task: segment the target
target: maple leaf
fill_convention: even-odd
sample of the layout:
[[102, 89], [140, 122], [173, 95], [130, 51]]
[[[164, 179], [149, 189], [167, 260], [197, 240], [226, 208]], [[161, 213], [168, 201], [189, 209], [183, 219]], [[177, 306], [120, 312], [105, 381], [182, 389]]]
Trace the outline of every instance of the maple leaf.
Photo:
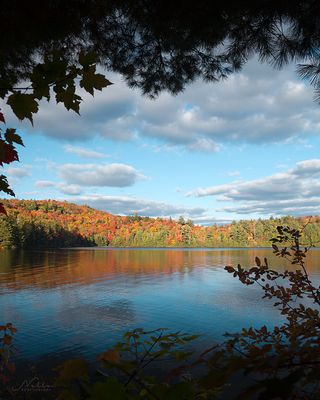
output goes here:
[[21, 145], [24, 146], [23, 142], [20, 136], [14, 132], [16, 132], [16, 129], [8, 128], [5, 133], [5, 138], [8, 143], [12, 144], [13, 142]]
[[15, 149], [11, 144], [3, 143], [4, 151], [4, 156], [2, 160], [2, 162], [8, 164], [14, 161], [19, 161], [18, 155], [16, 150]]
[[33, 125], [33, 119], [32, 115], [38, 112], [38, 104], [33, 94], [26, 94], [19, 92], [15, 92], [8, 97], [7, 104], [11, 106], [12, 110], [19, 120], [22, 120], [28, 118]]
[[93, 65], [83, 71], [83, 77], [81, 81], [79, 86], [83, 88], [93, 96], [94, 94], [94, 89], [99, 90], [101, 91], [103, 88], [113, 84], [101, 74], [97, 73], [95, 73], [95, 65]]

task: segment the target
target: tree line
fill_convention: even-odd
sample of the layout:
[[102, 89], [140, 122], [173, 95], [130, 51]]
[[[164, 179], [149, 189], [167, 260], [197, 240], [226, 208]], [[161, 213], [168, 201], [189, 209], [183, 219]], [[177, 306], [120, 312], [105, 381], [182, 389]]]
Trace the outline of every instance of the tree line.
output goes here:
[[277, 225], [288, 225], [295, 229], [303, 230], [302, 241], [318, 245], [320, 241], [320, 216], [310, 216], [295, 218], [291, 216], [276, 218], [237, 221], [224, 225], [200, 226], [181, 217], [177, 221], [170, 219], [144, 217], [136, 215], [128, 216], [117, 216], [85, 206], [76, 205], [71, 203], [51, 200], [2, 200], [8, 214], [0, 216], [0, 248], [23, 248], [89, 246], [138, 247], [241, 247], [270, 246], [269, 238], [275, 235]]

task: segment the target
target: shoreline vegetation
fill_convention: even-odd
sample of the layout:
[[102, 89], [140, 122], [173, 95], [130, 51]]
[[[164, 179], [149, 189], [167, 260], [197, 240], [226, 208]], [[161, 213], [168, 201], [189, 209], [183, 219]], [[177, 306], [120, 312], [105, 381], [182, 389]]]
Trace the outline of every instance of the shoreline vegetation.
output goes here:
[[274, 236], [278, 225], [287, 225], [303, 231], [302, 241], [316, 246], [320, 241], [320, 216], [293, 217], [289, 216], [278, 218], [236, 221], [225, 225], [202, 226], [196, 225], [190, 220], [185, 220], [182, 216], [176, 221], [171, 219], [143, 217], [137, 215], [129, 216], [118, 216], [86, 206], [52, 200], [1, 200], [8, 215], [0, 215], [0, 249], [15, 248], [27, 249], [32, 248], [97, 247], [132, 248], [177, 248], [270, 247], [270, 242], [269, 238]]

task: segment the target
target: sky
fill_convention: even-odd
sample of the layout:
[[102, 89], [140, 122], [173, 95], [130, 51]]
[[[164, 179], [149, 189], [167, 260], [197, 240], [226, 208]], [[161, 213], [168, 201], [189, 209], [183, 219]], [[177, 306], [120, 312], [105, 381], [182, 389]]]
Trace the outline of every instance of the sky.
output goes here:
[[92, 96], [79, 89], [83, 101], [80, 107], [80, 117], [72, 111], [66, 111], [60, 103], [41, 101], [39, 113], [34, 116], [34, 127], [27, 121], [19, 122], [5, 105], [2, 109], [9, 127], [16, 127], [25, 144], [24, 148], [18, 146], [20, 160], [3, 169], [18, 199], [58, 199], [86, 205], [115, 214], [177, 218], [181, 215], [203, 225], [227, 223], [233, 220], [275, 217], [285, 215], [309, 215], [320, 214], [320, 105], [315, 102], [312, 88], [297, 77], [294, 64], [278, 71], [253, 59], [241, 71], [222, 82], [208, 83], [199, 80], [188, 86], [184, 92], [176, 96], [163, 92], [155, 101], [141, 95], [140, 91], [128, 88], [119, 74], [103, 72], [114, 84]]

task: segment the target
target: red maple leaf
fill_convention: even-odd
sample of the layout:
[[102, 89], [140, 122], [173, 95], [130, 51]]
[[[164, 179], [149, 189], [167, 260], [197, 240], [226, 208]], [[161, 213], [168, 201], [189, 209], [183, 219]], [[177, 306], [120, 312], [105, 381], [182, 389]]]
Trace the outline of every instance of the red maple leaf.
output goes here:
[[2, 162], [8, 164], [14, 161], [18, 161], [19, 160], [17, 152], [14, 147], [11, 144], [3, 143], [4, 151], [4, 156]]

